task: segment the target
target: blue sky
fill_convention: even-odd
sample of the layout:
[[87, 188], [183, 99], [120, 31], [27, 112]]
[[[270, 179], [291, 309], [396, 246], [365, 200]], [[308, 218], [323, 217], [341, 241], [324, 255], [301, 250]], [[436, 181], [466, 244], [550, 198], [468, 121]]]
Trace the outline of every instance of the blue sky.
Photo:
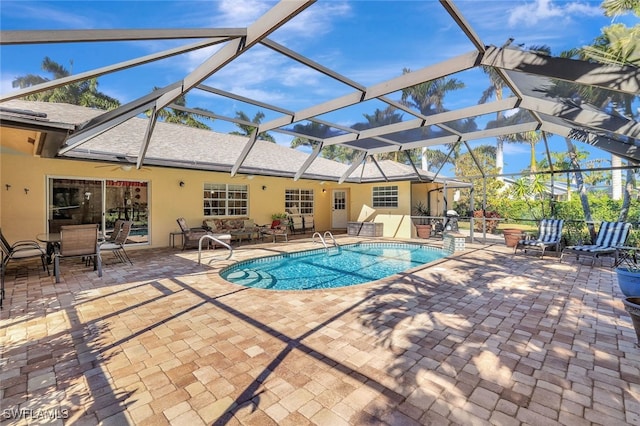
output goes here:
[[[397, 76], [406, 68], [415, 70], [473, 50], [472, 45], [437, 1], [324, 1], [320, 0], [269, 37], [274, 40], [366, 86], [376, 84]], [[40, 2], [3, 0], [0, 4], [0, 27], [4, 30], [39, 29], [190, 28], [226, 28], [247, 26], [276, 3], [271, 1], [241, 0], [211, 1], [58, 1]], [[547, 44], [554, 54], [589, 43], [613, 20], [604, 16], [597, 1], [467, 1], [454, 2], [485, 44], [500, 46], [509, 38], [525, 46]], [[351, 92], [351, 90], [262, 46], [245, 54], [220, 73], [207, 80], [206, 84], [295, 111]], [[41, 70], [42, 59], [47, 56], [77, 73], [170, 48], [182, 43], [162, 41], [0, 46], [0, 90], [3, 94], [12, 91], [11, 82], [18, 76], [33, 74], [46, 75]], [[155, 86], [161, 87], [181, 79], [213, 52], [213, 48], [187, 54], [99, 78], [100, 90], [124, 103], [146, 94]], [[467, 88], [447, 97], [446, 106], [450, 108], [477, 103], [481, 92], [489, 84], [481, 72], [475, 71], [454, 76], [465, 81]], [[186, 96], [188, 105], [204, 107], [219, 114], [233, 116], [239, 109], [252, 117], [258, 109], [236, 102], [228, 102], [208, 94], [192, 92]], [[326, 118], [346, 126], [383, 104], [372, 103], [353, 110], [350, 117], [329, 113]], [[507, 145], [507, 155], [514, 155], [512, 167], [518, 168], [529, 148], [521, 145]], [[212, 126], [216, 131], [229, 132], [233, 126], [217, 120]], [[615, 20], [632, 26], [637, 18], [629, 15]], [[287, 144], [288, 138], [275, 135], [280, 143]], [[268, 114], [264, 121], [276, 117]]]

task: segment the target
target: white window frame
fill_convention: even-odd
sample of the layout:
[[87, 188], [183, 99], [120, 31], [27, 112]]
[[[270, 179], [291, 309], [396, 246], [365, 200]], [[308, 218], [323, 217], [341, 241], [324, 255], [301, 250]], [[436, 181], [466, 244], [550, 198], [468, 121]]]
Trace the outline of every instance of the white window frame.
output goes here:
[[297, 208], [297, 214], [306, 215], [313, 215], [315, 208], [315, 193], [313, 189], [293, 188], [285, 188], [285, 211], [291, 212], [291, 208]]
[[205, 182], [203, 186], [203, 212], [205, 217], [247, 217], [249, 212], [249, 202], [248, 185], [235, 184], [213, 183]]
[[398, 208], [398, 203], [399, 189], [398, 185], [388, 185], [384, 186], [372, 186], [372, 208]]

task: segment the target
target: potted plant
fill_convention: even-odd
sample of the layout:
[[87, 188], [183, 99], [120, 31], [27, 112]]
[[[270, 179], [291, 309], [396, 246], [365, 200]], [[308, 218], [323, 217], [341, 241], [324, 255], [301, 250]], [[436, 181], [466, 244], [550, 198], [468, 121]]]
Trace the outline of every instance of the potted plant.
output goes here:
[[625, 297], [640, 297], [640, 266], [637, 262], [637, 248], [629, 247], [627, 248], [619, 249], [619, 256], [623, 256], [623, 260], [616, 269], [617, 279], [620, 289]]
[[287, 218], [288, 217], [287, 213], [275, 213], [271, 215], [271, 219], [274, 220], [282, 220]]
[[418, 237], [426, 239], [430, 238], [432, 230], [432, 226], [429, 219], [425, 218], [430, 216], [430, 212], [427, 207], [424, 203], [420, 201], [414, 207], [413, 211], [414, 215], [419, 216], [424, 216], [424, 219], [416, 219], [415, 224], [416, 229]]
[[634, 327], [638, 341], [638, 345], [640, 346], [640, 297], [626, 297], [623, 301], [625, 308], [629, 314], [632, 320], [632, 323]]
[[522, 229], [514, 228], [504, 228], [503, 231], [503, 236], [507, 247], [514, 247], [517, 245], [518, 241], [524, 238], [524, 234]]
[[287, 213], [275, 213], [271, 215], [272, 222], [271, 224], [271, 228], [273, 228], [277, 227], [281, 225], [287, 225], [288, 221], [288, 217]]

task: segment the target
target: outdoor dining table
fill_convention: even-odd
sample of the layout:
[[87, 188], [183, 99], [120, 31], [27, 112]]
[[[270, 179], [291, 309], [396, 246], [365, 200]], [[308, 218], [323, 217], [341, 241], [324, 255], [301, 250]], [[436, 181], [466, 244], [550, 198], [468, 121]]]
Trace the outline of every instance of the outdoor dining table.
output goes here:
[[[41, 242], [46, 243], [47, 262], [50, 264], [52, 263], [52, 258], [55, 251], [56, 246], [59, 246], [61, 239], [61, 232], [47, 232], [36, 235], [36, 239]], [[102, 233], [99, 233], [98, 238], [99, 243], [105, 239]]]
[[52, 257], [55, 251], [55, 247], [60, 243], [61, 239], [60, 232], [49, 232], [45, 233], [37, 234], [36, 238], [38, 241], [46, 243], [47, 263], [50, 264], [52, 263]]
[[[55, 244], [59, 244], [61, 241], [61, 236], [60, 232], [49, 232], [45, 233], [37, 234], [36, 239], [41, 242]], [[100, 241], [104, 240], [104, 237], [102, 233], [99, 233], [98, 238], [99, 243]]]

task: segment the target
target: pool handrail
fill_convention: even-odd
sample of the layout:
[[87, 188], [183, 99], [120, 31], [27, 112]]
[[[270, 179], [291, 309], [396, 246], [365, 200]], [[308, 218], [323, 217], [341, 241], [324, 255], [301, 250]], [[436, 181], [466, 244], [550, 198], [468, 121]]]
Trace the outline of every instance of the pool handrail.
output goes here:
[[328, 248], [326, 241], [327, 236], [328, 236], [332, 239], [334, 247], [339, 247], [339, 245], [330, 231], [325, 231], [323, 236], [319, 233], [321, 232], [315, 232], [312, 236], [312, 242], [315, 243], [315, 240], [316, 234], [325, 248]]
[[200, 237], [198, 245], [198, 264], [201, 264], [202, 244], [203, 240], [208, 239], [213, 240], [217, 244], [221, 245], [229, 250], [229, 254], [226, 258], [220, 260], [227, 260], [231, 258], [233, 254], [233, 249], [230, 245], [223, 241], [217, 238], [212, 235], [207, 234]]
[[[338, 247], [339, 245], [336, 240], [332, 233], [328, 230], [324, 232], [323, 239], [323, 240], [327, 241], [326, 240], [327, 235], [331, 238], [335, 247]], [[326, 248], [326, 245], [325, 246]]]
[[323, 244], [324, 248], [328, 248], [327, 247], [326, 243], [323, 237], [320, 233], [321, 232], [314, 232], [314, 234], [312, 236], [312, 243], [313, 243], [317, 242], [315, 240], [316, 234], [320, 240], [321, 243]]

